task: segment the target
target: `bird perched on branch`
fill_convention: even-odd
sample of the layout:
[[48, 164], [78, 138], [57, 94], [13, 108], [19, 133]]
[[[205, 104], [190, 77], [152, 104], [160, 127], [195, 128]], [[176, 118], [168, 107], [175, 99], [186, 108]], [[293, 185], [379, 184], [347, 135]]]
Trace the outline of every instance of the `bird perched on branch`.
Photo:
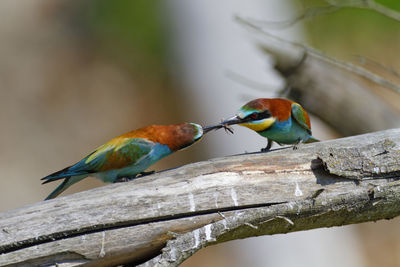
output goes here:
[[116, 182], [125, 179], [129, 180], [134, 178], [141, 174], [149, 174], [144, 172], [149, 166], [174, 152], [189, 146], [196, 142], [206, 133], [213, 129], [226, 128], [226, 126], [220, 125], [216, 125], [204, 127], [194, 123], [185, 123], [165, 126], [161, 125], [154, 125], [138, 129], [127, 133], [112, 139], [75, 164], [59, 171], [42, 178], [43, 184], [61, 179], [65, 179], [45, 200], [54, 198], [73, 184], [89, 176], [94, 176], [104, 182]]
[[318, 140], [312, 136], [310, 120], [306, 111], [296, 102], [285, 99], [275, 98], [271, 99], [265, 98], [259, 98], [249, 102], [240, 108], [236, 116], [222, 122], [220, 124], [231, 125], [238, 124], [255, 131], [262, 136], [268, 138], [268, 144], [262, 151], [270, 150], [273, 140], [280, 145], [285, 144], [293, 144], [318, 142]]

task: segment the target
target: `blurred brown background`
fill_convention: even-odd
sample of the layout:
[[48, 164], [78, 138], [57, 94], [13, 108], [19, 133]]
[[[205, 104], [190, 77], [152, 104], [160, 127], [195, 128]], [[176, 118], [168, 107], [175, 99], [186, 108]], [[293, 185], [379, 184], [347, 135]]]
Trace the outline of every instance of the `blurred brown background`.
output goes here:
[[[217, 3], [211, 0], [125, 1], [87, 0], [83, 1], [19, 0], [2, 0], [0, 4], [0, 108], [0, 212], [40, 201], [52, 191], [57, 184], [40, 185], [40, 178], [74, 163], [101, 144], [113, 137], [133, 129], [151, 124], [169, 124], [189, 121], [204, 124], [213, 123], [233, 114], [237, 108], [252, 98], [273, 96], [283, 85], [282, 79], [272, 70], [271, 60], [257, 49], [252, 35], [232, 20], [234, 15], [274, 21], [292, 18], [305, 7], [325, 4], [321, 1], [238, 1], [224, 0]], [[373, 223], [233, 241], [204, 249], [182, 265], [186, 266], [309, 266], [400, 266], [400, 240], [399, 219]], [[386, 75], [389, 68], [399, 69], [400, 59], [398, 55], [400, 23], [368, 10], [344, 9], [333, 13], [307, 20], [288, 29], [279, 30], [276, 34], [310, 44], [332, 56], [362, 64], [358, 55], [373, 60], [368, 63]], [[265, 145], [265, 140], [244, 129], [236, 128], [235, 136], [227, 136], [222, 132], [212, 133], [199, 144], [169, 157], [156, 164], [152, 169], [160, 170], [214, 157], [257, 150]], [[314, 136], [325, 139], [338, 137], [336, 129], [330, 129], [313, 116]], [[237, 73], [266, 86], [264, 91], [246, 86], [228, 77], [227, 72]], [[63, 195], [105, 185], [95, 179], [89, 178], [68, 189]], [[400, 98], [389, 91], [380, 90], [376, 94], [387, 99], [394, 107]], [[388, 67], [383, 70], [370, 62], [379, 62]]]

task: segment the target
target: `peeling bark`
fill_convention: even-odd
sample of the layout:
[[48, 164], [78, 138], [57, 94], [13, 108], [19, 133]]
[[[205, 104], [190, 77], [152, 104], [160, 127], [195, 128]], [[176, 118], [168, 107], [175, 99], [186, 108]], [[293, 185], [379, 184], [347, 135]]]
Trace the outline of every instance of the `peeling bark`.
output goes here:
[[328, 150], [318, 153], [318, 157], [322, 160], [323, 165], [328, 172], [332, 174], [347, 178], [362, 180], [360, 179], [399, 177], [400, 175], [400, 150], [396, 149], [396, 144], [388, 139], [386, 139], [377, 143], [361, 146], [357, 148], [329, 148]]

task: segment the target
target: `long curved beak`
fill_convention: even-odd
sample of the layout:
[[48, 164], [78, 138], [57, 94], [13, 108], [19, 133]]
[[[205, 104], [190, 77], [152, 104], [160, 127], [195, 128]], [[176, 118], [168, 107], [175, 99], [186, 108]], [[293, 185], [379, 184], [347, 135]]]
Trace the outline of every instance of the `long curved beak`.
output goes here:
[[203, 135], [213, 130], [217, 130], [218, 129], [223, 128], [227, 131], [228, 131], [233, 134], [233, 130], [231, 128], [224, 124], [220, 123], [221, 124], [212, 125], [203, 127]]
[[216, 130], [222, 128], [223, 126], [219, 124], [215, 125], [212, 125], [203, 127], [203, 134], [205, 134], [213, 130]]
[[223, 125], [232, 125], [236, 124], [243, 123], [243, 119], [242, 119], [237, 116], [235, 116], [233, 117], [221, 122], [220, 124]]

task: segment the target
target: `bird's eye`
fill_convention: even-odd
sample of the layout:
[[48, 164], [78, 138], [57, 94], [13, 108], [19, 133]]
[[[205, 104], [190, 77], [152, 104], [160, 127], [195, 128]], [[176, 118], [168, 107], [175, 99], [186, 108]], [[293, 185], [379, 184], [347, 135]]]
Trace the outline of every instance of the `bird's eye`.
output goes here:
[[252, 113], [251, 115], [250, 113], [250, 118], [254, 120], [258, 118], [258, 113]]

